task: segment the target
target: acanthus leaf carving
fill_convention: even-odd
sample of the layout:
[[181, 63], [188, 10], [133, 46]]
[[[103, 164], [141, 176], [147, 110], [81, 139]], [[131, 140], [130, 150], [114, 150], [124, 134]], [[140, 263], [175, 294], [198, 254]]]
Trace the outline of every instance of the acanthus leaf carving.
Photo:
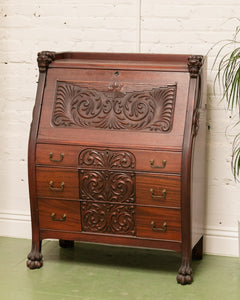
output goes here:
[[53, 126], [64, 127], [73, 127], [116, 130], [137, 130], [150, 131], [169, 132], [172, 127], [174, 109], [176, 94], [176, 85], [170, 85], [143, 91], [134, 91], [124, 93], [118, 90], [99, 91], [95, 89], [91, 89], [67, 82], [58, 82], [54, 109], [52, 119]]
[[89, 232], [105, 233], [112, 234], [135, 235], [135, 206], [131, 205], [125, 205], [102, 203], [98, 203], [90, 201], [82, 201], [81, 204], [82, 231]]
[[81, 199], [86, 200], [104, 201], [108, 202], [131, 203], [135, 203], [135, 174], [132, 172], [122, 172], [103, 170], [81, 170], [80, 175], [80, 189], [81, 193], [80, 195]]
[[121, 169], [135, 169], [136, 160], [135, 159], [134, 155], [130, 152], [129, 151], [117, 150], [97, 149], [93, 148], [88, 148], [83, 150], [82, 150], [79, 156], [79, 165], [83, 168], [92, 167], [98, 168]]

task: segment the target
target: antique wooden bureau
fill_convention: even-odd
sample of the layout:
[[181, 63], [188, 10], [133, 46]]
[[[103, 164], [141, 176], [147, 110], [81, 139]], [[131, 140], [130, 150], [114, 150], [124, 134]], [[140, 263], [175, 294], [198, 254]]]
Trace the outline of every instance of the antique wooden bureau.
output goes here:
[[58, 53], [43, 51], [38, 54], [38, 64], [40, 73], [29, 142], [29, 183], [32, 225], [32, 249], [28, 257], [27, 266], [32, 269], [42, 267], [41, 241], [47, 238], [57, 238], [63, 247], [73, 246], [73, 241], [82, 241], [173, 250], [181, 253], [182, 261], [177, 277], [179, 284], [192, 283], [191, 258], [202, 258], [202, 250], [204, 203], [205, 159], [206, 65], [204, 57], [187, 55], [133, 54], [105, 53]]

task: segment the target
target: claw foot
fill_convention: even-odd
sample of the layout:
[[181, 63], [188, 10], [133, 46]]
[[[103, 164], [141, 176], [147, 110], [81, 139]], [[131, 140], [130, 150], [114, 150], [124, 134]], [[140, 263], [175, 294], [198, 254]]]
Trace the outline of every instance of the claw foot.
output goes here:
[[30, 252], [29, 256], [28, 254], [28, 259], [26, 263], [28, 268], [32, 269], [41, 268], [43, 264], [43, 259], [42, 259], [43, 257], [41, 253], [40, 252], [32, 251], [34, 252]]
[[185, 265], [181, 266], [178, 272], [177, 278], [177, 282], [182, 285], [189, 284], [191, 284], [193, 280], [192, 271], [192, 269], [188, 266]]

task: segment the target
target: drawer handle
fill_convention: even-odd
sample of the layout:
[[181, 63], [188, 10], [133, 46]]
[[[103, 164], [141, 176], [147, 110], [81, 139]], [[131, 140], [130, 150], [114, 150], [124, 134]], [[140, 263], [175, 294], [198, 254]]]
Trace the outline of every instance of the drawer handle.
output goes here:
[[56, 187], [53, 187], [53, 181], [51, 181], [50, 180], [49, 185], [50, 190], [55, 191], [61, 192], [64, 191], [64, 184], [66, 183], [62, 182], [61, 183], [61, 187], [60, 188]]
[[57, 214], [53, 213], [51, 215], [53, 221], [58, 221], [62, 222], [66, 221], [66, 214], [63, 214], [61, 219], [59, 219], [55, 217], [56, 215]]
[[155, 163], [154, 159], [151, 159], [150, 162], [150, 166], [153, 168], [157, 168], [164, 169], [166, 166], [167, 160], [162, 160], [162, 165], [161, 166], [157, 165], [154, 165], [154, 161]]
[[161, 228], [159, 228], [155, 227], [155, 222], [153, 221], [151, 222], [152, 228], [152, 230], [155, 231], [159, 231], [166, 232], [167, 228], [167, 224], [168, 223], [164, 222]]
[[154, 189], [151, 188], [150, 190], [151, 194], [152, 199], [153, 198], [157, 198], [160, 199], [158, 198], [165, 199], [166, 197], [166, 191], [167, 193], [166, 189], [163, 189], [162, 191], [162, 195], [154, 195]]
[[51, 153], [53, 152], [49, 153], [49, 157], [50, 161], [55, 162], [59, 162], [63, 161], [64, 155], [64, 153], [61, 153], [60, 155], [60, 159], [53, 159], [53, 153]]

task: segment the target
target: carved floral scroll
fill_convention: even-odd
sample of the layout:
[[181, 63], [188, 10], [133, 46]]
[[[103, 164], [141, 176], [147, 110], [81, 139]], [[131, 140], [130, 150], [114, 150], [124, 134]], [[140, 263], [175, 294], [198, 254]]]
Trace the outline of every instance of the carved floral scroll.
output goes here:
[[57, 88], [52, 119], [53, 126], [60, 127], [72, 127], [83, 128], [117, 130], [133, 130], [150, 131], [169, 132], [172, 127], [173, 118], [176, 93], [176, 85], [171, 85], [154, 88], [150, 90], [133, 91], [124, 93], [116, 89], [105, 91], [100, 91], [96, 89], [92, 89], [72, 83], [58, 81]]

